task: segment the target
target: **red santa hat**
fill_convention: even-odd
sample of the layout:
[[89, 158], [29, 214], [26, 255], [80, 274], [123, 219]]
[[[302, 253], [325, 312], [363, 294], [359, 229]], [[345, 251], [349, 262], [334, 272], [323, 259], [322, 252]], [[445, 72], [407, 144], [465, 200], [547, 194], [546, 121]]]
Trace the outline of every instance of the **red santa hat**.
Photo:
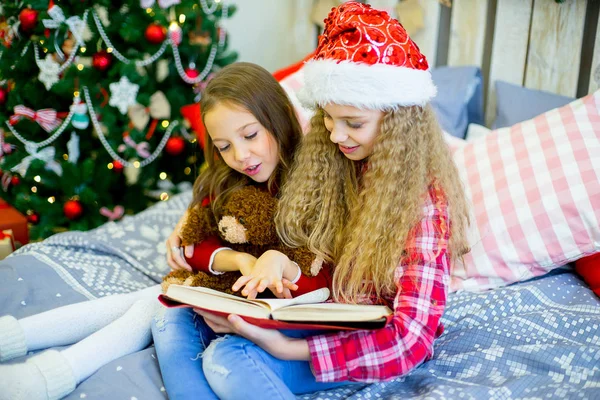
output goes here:
[[427, 61], [417, 46], [409, 37], [402, 25], [383, 11], [372, 9], [370, 5], [356, 2], [347, 2], [332, 10], [325, 20], [324, 34], [319, 37], [318, 47], [313, 58], [306, 63], [303, 70], [305, 85], [299, 94], [300, 100], [308, 107], [321, 106], [330, 103], [355, 106], [359, 108], [385, 110], [401, 106], [424, 105], [436, 95], [437, 90], [432, 80]]

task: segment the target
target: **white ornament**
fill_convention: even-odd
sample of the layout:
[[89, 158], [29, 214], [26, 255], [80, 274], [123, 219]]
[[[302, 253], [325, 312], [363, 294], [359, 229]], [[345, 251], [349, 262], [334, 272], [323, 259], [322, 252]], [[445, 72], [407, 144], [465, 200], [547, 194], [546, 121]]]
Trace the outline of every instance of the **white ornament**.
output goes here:
[[80, 151], [79, 144], [80, 140], [78, 135], [73, 131], [71, 134], [71, 138], [69, 140], [67, 144], [68, 154], [68, 159], [70, 163], [75, 164], [77, 163], [80, 155]]
[[56, 152], [54, 147], [47, 147], [40, 151], [34, 146], [26, 145], [25, 148], [29, 155], [23, 158], [20, 163], [13, 167], [11, 171], [19, 173], [21, 176], [25, 176], [32, 161], [37, 159], [46, 163], [45, 168], [47, 170], [52, 170], [57, 176], [62, 176], [62, 168], [58, 162], [54, 160], [55, 154]]
[[52, 18], [50, 19], [45, 19], [42, 21], [45, 28], [53, 29], [59, 28], [61, 24], [65, 23], [69, 28], [76, 41], [80, 45], [84, 45], [83, 37], [83, 33], [86, 23], [78, 16], [73, 16], [66, 19], [64, 14], [61, 8], [57, 5], [53, 5], [48, 11], [48, 15]]
[[127, 185], [134, 185], [138, 183], [140, 172], [141, 174], [141, 168], [139, 167], [135, 167], [133, 163], [137, 160], [129, 160], [129, 165], [125, 167], [123, 172], [125, 176]]
[[[164, 9], [180, 3], [180, 0], [158, 0], [157, 2], [159, 6], [159, 7]], [[153, 6], [155, 2], [155, 0], [140, 0], [140, 7], [143, 8], [149, 8]]]
[[70, 108], [73, 112], [73, 116], [71, 120], [71, 123], [74, 128], [83, 130], [88, 128], [90, 122], [87, 110], [87, 105], [83, 102], [81, 100], [79, 96], [75, 96], [74, 101]]
[[38, 64], [40, 71], [38, 78], [44, 85], [48, 91], [53, 85], [59, 81], [59, 77], [60, 65], [56, 63], [50, 54], [47, 54], [45, 59]]
[[168, 36], [172, 43], [176, 46], [177, 46], [182, 42], [183, 34], [182, 30], [178, 23], [174, 21], [172, 21], [169, 26], [168, 31]]
[[156, 73], [156, 79], [159, 83], [163, 81], [168, 77], [169, 73], [169, 66], [168, 61], [163, 59], [157, 62]]
[[106, 8], [102, 6], [96, 5], [95, 4], [94, 9], [100, 20], [105, 27], [110, 25], [110, 21], [108, 17], [108, 12]]
[[129, 106], [136, 104], [136, 99], [139, 88], [139, 85], [130, 82], [126, 76], [122, 76], [119, 82], [110, 83], [109, 87], [111, 92], [111, 96], [109, 101], [109, 105], [117, 107], [122, 114], [126, 114]]

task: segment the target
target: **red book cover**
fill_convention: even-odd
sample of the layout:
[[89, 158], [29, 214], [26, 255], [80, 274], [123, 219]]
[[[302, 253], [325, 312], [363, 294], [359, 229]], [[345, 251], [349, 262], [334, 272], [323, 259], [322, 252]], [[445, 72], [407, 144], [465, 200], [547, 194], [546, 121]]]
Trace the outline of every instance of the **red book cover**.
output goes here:
[[[282, 321], [271, 319], [251, 317], [244, 315], [238, 315], [246, 321], [257, 326], [268, 329], [273, 329], [284, 330], [288, 329], [297, 330], [333, 330], [337, 331], [342, 330], [377, 329], [382, 328], [390, 322], [394, 315], [390, 314], [377, 320], [367, 321], [346, 322], [342, 323], [318, 321], [310, 321], [294, 322]], [[227, 317], [230, 313], [213, 310], [202, 307], [194, 306], [174, 300], [161, 293], [157, 298], [163, 305], [169, 308], [197, 308], [216, 315]]]

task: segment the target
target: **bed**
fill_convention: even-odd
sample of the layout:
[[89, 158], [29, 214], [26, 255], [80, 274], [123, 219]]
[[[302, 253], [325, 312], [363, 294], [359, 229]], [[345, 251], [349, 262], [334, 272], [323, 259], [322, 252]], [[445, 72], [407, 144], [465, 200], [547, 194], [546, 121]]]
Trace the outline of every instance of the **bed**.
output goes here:
[[[463, 399], [569, 398], [592, 399], [600, 397], [600, 301], [569, 267], [563, 267], [540, 278], [483, 293], [460, 292], [451, 294], [444, 318], [445, 332], [436, 342], [434, 358], [403, 378], [354, 390], [341, 389], [301, 396], [302, 399], [424, 398], [433, 399]], [[168, 269], [164, 259], [164, 242], [190, 199], [190, 193], [184, 193], [167, 202], [158, 204], [139, 214], [116, 223], [109, 223], [92, 231], [61, 233], [41, 242], [24, 247], [0, 263], [0, 311], [20, 318], [60, 306], [112, 294], [128, 292], [154, 284]], [[144, 350], [116, 360], [102, 368], [79, 386], [66, 399], [166, 399], [153, 346]]]
[[[574, 272], [569, 264], [535, 278], [479, 293], [460, 290], [451, 294], [444, 317], [445, 333], [435, 342], [434, 357], [406, 376], [389, 382], [304, 395], [300, 399], [370, 399], [374, 398], [455, 399], [600, 399], [600, 300]], [[598, 89], [598, 82], [592, 79], [592, 69], [600, 60], [600, 35], [596, 35], [596, 25], [584, 23], [588, 1], [545, 4], [542, 0], [478, 2], [476, 7], [467, 0], [454, 0], [452, 11], [442, 7], [434, 0], [422, 1], [428, 25], [415, 39], [435, 66], [474, 65], [478, 71], [467, 74], [483, 84], [478, 93], [484, 101], [463, 100], [461, 110], [448, 110], [447, 123], [456, 122], [454, 136], [464, 137], [468, 123], [491, 124], [496, 105], [495, 81], [502, 80], [528, 88], [543, 89], [568, 97], [579, 97]], [[157, 283], [168, 270], [164, 242], [192, 197], [187, 192], [155, 205], [140, 213], [86, 232], [66, 232], [21, 248], [0, 263], [0, 315], [9, 314], [20, 318], [65, 305], [109, 295], [131, 292]], [[66, 399], [167, 399], [154, 350], [150, 347], [107, 364], [78, 386]], [[573, 73], [565, 74], [552, 63], [561, 63], [551, 55], [543, 64], [535, 56], [546, 47], [548, 36], [537, 34], [546, 25], [553, 27], [578, 37], [557, 44], [561, 48], [569, 47], [570, 58], [578, 61]], [[495, 32], [501, 32], [510, 21], [512, 30], [533, 31], [531, 36], [510, 35], [494, 37], [491, 21]], [[440, 69], [440, 79], [456, 84], [457, 80]], [[595, 51], [572, 43], [588, 43], [595, 40]], [[505, 64], [505, 50], [514, 52], [510, 65]], [[471, 114], [473, 104], [479, 105], [481, 112], [476, 118]], [[446, 103], [448, 107], [458, 103], [453, 99]], [[462, 89], [451, 86], [454, 92], [463, 93]]]

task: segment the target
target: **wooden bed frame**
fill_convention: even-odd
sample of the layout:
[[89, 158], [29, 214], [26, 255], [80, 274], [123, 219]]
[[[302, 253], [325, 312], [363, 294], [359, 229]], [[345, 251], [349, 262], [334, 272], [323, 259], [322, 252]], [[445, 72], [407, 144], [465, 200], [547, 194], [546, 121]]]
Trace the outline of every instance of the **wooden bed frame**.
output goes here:
[[443, 6], [436, 0], [421, 0], [425, 18], [425, 27], [412, 36], [433, 66], [445, 66], [476, 65], [482, 68], [485, 101], [486, 123], [489, 127], [495, 115], [495, 103], [494, 82], [500, 80], [530, 88], [543, 90], [571, 97], [580, 97], [600, 89], [600, 26], [598, 22], [600, 0], [567, 0], [560, 4], [553, 0], [452, 0], [452, 7]]
[[[481, 68], [483, 79], [486, 125], [490, 126], [495, 116], [495, 81], [500, 80], [529, 88], [542, 90], [570, 97], [581, 97], [600, 89], [600, 27], [599, 21], [600, 0], [564, 0], [563, 4], [552, 0], [449, 0], [451, 7], [443, 6], [439, 0], [417, 0], [423, 11], [423, 28], [411, 35], [427, 58], [431, 67], [474, 65]], [[389, 10], [395, 18], [397, 2], [412, 0], [362, 0], [377, 8]]]

